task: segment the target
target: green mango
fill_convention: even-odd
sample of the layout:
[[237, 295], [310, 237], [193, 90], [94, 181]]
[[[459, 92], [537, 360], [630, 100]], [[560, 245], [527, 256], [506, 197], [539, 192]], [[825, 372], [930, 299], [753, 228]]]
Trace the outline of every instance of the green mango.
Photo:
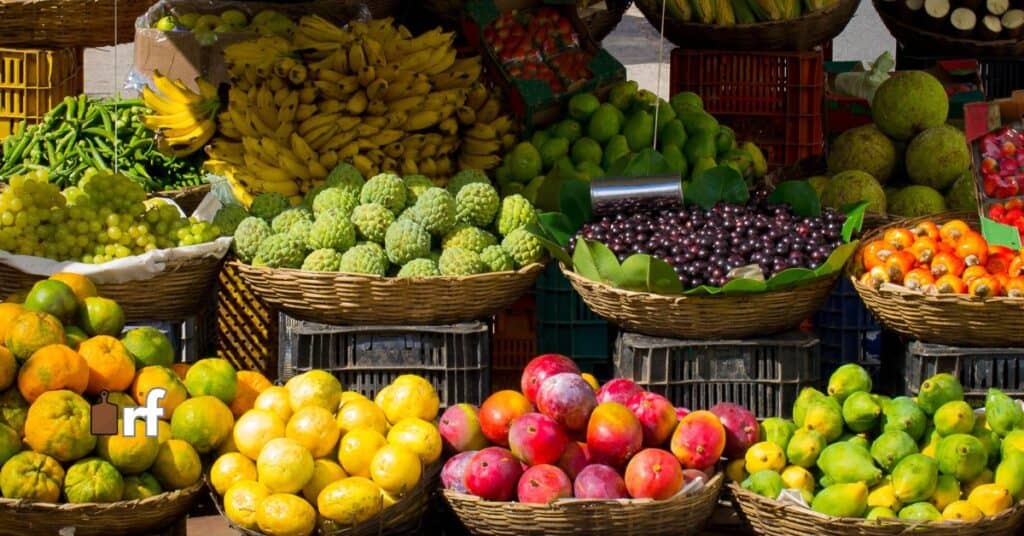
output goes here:
[[826, 397], [812, 402], [807, 406], [802, 428], [818, 431], [830, 442], [838, 440], [843, 434], [844, 426], [841, 407], [836, 399], [830, 397]]
[[942, 519], [942, 515], [935, 506], [927, 502], [920, 502], [903, 507], [898, 514], [899, 519], [915, 521], [938, 521]]
[[606, 172], [597, 164], [590, 162], [582, 162], [576, 166], [577, 171], [584, 180], [588, 182], [594, 179], [606, 176]]
[[781, 448], [784, 452], [788, 452], [787, 448], [797, 428], [796, 424], [792, 421], [776, 417], [770, 417], [761, 422], [760, 427], [760, 439], [774, 443]]
[[985, 402], [985, 411], [986, 419], [991, 430], [1003, 437], [1015, 429], [1024, 428], [1024, 412], [1018, 403], [998, 389], [990, 388], [987, 394]]
[[630, 151], [628, 143], [625, 136], [617, 134], [610, 139], [604, 148], [602, 159], [602, 167], [606, 170], [611, 169], [620, 159], [629, 157]]
[[557, 137], [566, 138], [571, 144], [582, 137], [582, 127], [580, 123], [572, 119], [565, 119], [554, 126], [554, 135]]
[[654, 120], [653, 115], [645, 111], [637, 111], [628, 117], [624, 126], [623, 125], [622, 133], [626, 138], [631, 151], [635, 152], [652, 147], [654, 135]]
[[988, 453], [986, 447], [975, 436], [964, 434], [954, 434], [943, 438], [937, 444], [935, 456], [940, 470], [943, 474], [951, 475], [962, 481], [971, 481], [985, 471], [988, 461]]
[[791, 437], [785, 450], [787, 458], [791, 464], [806, 468], [814, 467], [821, 453], [827, 446], [827, 441], [823, 435], [816, 431], [801, 428], [793, 432]]
[[882, 405], [883, 414], [882, 423], [883, 431], [898, 430], [906, 431], [916, 442], [922, 438], [926, 429], [928, 420], [926, 415], [916, 403], [909, 397], [897, 397]]
[[659, 104], [657, 111], [657, 117], [656, 128], [659, 133], [660, 138], [661, 133], [667, 124], [677, 119], [677, 115], [675, 111], [668, 102], [661, 98]]
[[896, 519], [898, 515], [889, 508], [881, 507], [874, 507], [869, 510], [865, 518], [869, 520], [882, 519]]
[[670, 170], [674, 173], [678, 174], [681, 178], [689, 176], [688, 164], [679, 147], [672, 145], [670, 145], [663, 148], [661, 152]]
[[600, 105], [600, 102], [596, 96], [591, 93], [580, 93], [571, 98], [568, 105], [568, 110], [570, 117], [581, 122], [587, 122]]
[[659, 129], [659, 145], [663, 148], [669, 146], [675, 146], [681, 149], [684, 147], [687, 139], [687, 134], [680, 120], [674, 118]]
[[925, 380], [920, 387], [917, 398], [917, 402], [921, 409], [930, 417], [946, 402], [963, 400], [963, 389], [958, 379], [950, 373], [939, 373]]
[[869, 451], [871, 443], [865, 436], [858, 434], [859, 435], [854, 435], [844, 441], [865, 449]]
[[629, 111], [633, 113], [640, 111], [644, 111], [653, 114], [653, 110], [658, 101], [658, 97], [652, 91], [645, 89], [639, 89], [634, 96], [632, 102], [629, 107]]
[[741, 487], [758, 494], [772, 499], [776, 499], [785, 487], [784, 483], [779, 473], [771, 470], [763, 470], [752, 474], [741, 483]]
[[1024, 452], [1024, 430], [1017, 429], [1019, 430], [1014, 430], [1002, 437], [1000, 449], [1001, 454], [1004, 458], [1008, 456], [1010, 452], [1017, 451]]
[[833, 478], [827, 475], [822, 474], [818, 481], [819, 483], [819, 488], [826, 488], [836, 484]]
[[587, 136], [602, 144], [606, 143], [619, 133], [622, 127], [622, 122], [620, 118], [620, 112], [613, 106], [607, 103], [603, 103], [591, 117], [587, 127]]
[[926, 500], [934, 494], [938, 484], [938, 463], [933, 459], [922, 454], [912, 454], [902, 459], [894, 468], [890, 477], [895, 495], [902, 503], [907, 504]]
[[610, 89], [608, 97], [608, 103], [617, 108], [624, 111], [631, 106], [639, 88], [638, 82], [634, 81], [623, 81], [615, 85]]
[[950, 401], [940, 406], [933, 416], [934, 429], [941, 435], [945, 436], [959, 433], [964, 434], [971, 434], [974, 428], [975, 418], [974, 412], [969, 404], [963, 401]]
[[1017, 451], [1013, 451], [997, 465], [994, 475], [994, 482], [1006, 488], [1013, 496], [1015, 501], [1019, 502], [1024, 499], [1024, 452]]
[[860, 446], [847, 442], [837, 442], [826, 447], [818, 457], [817, 464], [820, 469], [836, 483], [865, 482], [869, 485], [875, 485], [882, 477], [882, 471], [875, 467], [874, 462], [868, 450]]
[[714, 159], [716, 155], [714, 138], [712, 134], [705, 132], [688, 133], [688, 138], [683, 148], [684, 155], [686, 156], [688, 162], [696, 162], [703, 158], [709, 158]]
[[704, 111], [704, 107], [702, 99], [699, 95], [693, 92], [685, 91], [672, 96], [670, 100], [671, 105], [678, 115], [688, 112], [695, 112]]
[[980, 441], [985, 448], [988, 456], [989, 463], [989, 467], [994, 469], [999, 462], [1002, 444], [1001, 438], [994, 432], [988, 429], [986, 425], [986, 421], [983, 417], [979, 418], [976, 417], [972, 431], [970, 433]]
[[513, 182], [512, 180], [511, 169], [504, 163], [495, 170], [495, 178], [498, 185], [504, 185]]
[[573, 161], [577, 166], [584, 162], [590, 162], [596, 165], [602, 164], [603, 150], [601, 145], [591, 138], [581, 138], [573, 143], [570, 153]]
[[873, 429], [878, 425], [882, 411], [881, 407], [869, 393], [862, 391], [858, 391], [848, 396], [843, 403], [842, 408], [842, 416], [848, 428], [856, 433], [866, 432]]
[[932, 504], [941, 512], [951, 503], [961, 498], [961, 488], [959, 480], [950, 475], [939, 474], [936, 490], [928, 500]]
[[871, 445], [870, 454], [875, 461], [886, 473], [891, 472], [900, 461], [910, 455], [918, 453], [917, 445], [912, 437], [903, 430], [892, 430], [879, 435]]
[[761, 178], [767, 175], [768, 167], [767, 161], [765, 155], [757, 145], [748, 141], [739, 146], [740, 148], [749, 154], [752, 162], [753, 172], [753, 178]]
[[794, 403], [793, 410], [793, 420], [797, 426], [803, 426], [806, 409], [811, 401], [827, 398], [824, 394], [812, 387], [807, 387], [802, 389]]
[[712, 158], [706, 157], [693, 161], [688, 159], [688, 161], [691, 165], [690, 176], [691, 181], [699, 178], [703, 175], [705, 171], [709, 170], [717, 166], [716, 161]]
[[530, 140], [530, 143], [533, 147], [538, 148], [542, 147], [544, 143], [552, 137], [552, 133], [546, 130], [539, 130], [535, 131]]
[[544, 169], [549, 170], [554, 166], [555, 162], [569, 154], [570, 144], [569, 140], [559, 137], [552, 137], [545, 141], [544, 144], [538, 147], [541, 157]]
[[746, 179], [751, 179], [753, 176], [753, 169], [752, 162], [748, 153], [739, 149], [732, 149], [719, 154], [717, 159], [722, 165], [726, 165], [735, 169]]
[[815, 497], [811, 505], [812, 510], [823, 514], [838, 517], [849, 517], [858, 518], [863, 517], [867, 509], [868, 486], [863, 482], [854, 483], [840, 483], [829, 486], [820, 491]]
[[857, 364], [853, 363], [849, 363], [838, 367], [830, 376], [827, 388], [827, 394], [834, 397], [841, 403], [854, 392], [865, 392], [870, 393], [873, 387], [871, 377], [864, 368]]
[[717, 136], [719, 129], [719, 123], [713, 116], [705, 112], [701, 111], [696, 112], [688, 111], [679, 114], [679, 118], [685, 127], [688, 136], [692, 136], [698, 133], [703, 133], [709, 135], [712, 141], [713, 152], [710, 156], [717, 154], [717, 145], [715, 142], [715, 136]]
[[717, 154], [721, 155], [737, 147], [735, 132], [730, 128], [728, 126], [720, 125], [719, 130], [715, 137]]

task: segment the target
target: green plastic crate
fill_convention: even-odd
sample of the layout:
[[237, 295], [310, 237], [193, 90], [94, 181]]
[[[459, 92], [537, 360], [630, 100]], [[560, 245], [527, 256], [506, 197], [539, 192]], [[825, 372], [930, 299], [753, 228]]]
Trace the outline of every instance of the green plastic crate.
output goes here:
[[547, 267], [538, 280], [536, 290], [537, 318], [537, 353], [559, 353], [573, 358], [584, 372], [589, 372], [601, 379], [611, 378], [611, 350], [614, 340], [614, 328], [609, 323], [592, 312], [561, 273], [553, 262]]

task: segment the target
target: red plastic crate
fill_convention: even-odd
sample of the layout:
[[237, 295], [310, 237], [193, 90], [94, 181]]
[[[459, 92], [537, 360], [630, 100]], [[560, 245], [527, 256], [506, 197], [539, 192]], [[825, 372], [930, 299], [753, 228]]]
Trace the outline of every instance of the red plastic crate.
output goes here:
[[536, 316], [536, 299], [531, 293], [522, 297], [510, 307], [496, 315], [492, 339], [492, 391], [507, 389], [519, 390], [522, 371], [525, 366], [537, 353]]
[[824, 149], [822, 107], [825, 78], [823, 69], [824, 57], [822, 51], [784, 53], [732, 52], [705, 50], [692, 50], [677, 48], [671, 53], [671, 94], [691, 90], [703, 98], [705, 110], [736, 131], [739, 140], [755, 142], [765, 152], [770, 168], [791, 165], [806, 157], [822, 154]]

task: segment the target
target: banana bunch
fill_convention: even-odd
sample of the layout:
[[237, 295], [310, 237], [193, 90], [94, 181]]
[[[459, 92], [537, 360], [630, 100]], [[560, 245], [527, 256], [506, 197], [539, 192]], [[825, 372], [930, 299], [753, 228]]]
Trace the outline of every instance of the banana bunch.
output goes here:
[[143, 87], [143, 100], [153, 114], [143, 116], [142, 121], [147, 128], [157, 133], [158, 147], [162, 153], [179, 158], [184, 158], [194, 153], [207, 144], [217, 131], [215, 118], [221, 104], [216, 87], [201, 78], [195, 79], [200, 93], [195, 93], [186, 87], [179, 81], [172, 81], [158, 71], [153, 74], [153, 85], [156, 91], [147, 86]]
[[479, 83], [482, 70], [481, 57], [457, 58], [453, 34], [437, 29], [416, 36], [390, 19], [355, 21], [341, 28], [316, 15], [301, 18], [291, 39], [264, 37], [231, 45], [224, 51], [232, 81], [225, 108], [217, 115], [219, 137], [207, 146], [207, 169], [227, 178], [241, 201], [261, 192], [277, 192], [297, 200], [306, 192], [322, 184], [330, 170], [340, 162], [349, 162], [367, 177], [382, 172], [426, 175], [440, 184], [462, 167], [489, 169], [498, 166], [503, 149], [515, 143], [512, 119], [501, 115], [501, 100]]
[[[670, 17], [679, 21], [728, 26], [761, 22], [795, 19], [808, 12], [826, 8], [834, 4], [836, 0], [773, 0], [666, 0], [665, 7]], [[657, 9], [662, 8], [659, 2]]]

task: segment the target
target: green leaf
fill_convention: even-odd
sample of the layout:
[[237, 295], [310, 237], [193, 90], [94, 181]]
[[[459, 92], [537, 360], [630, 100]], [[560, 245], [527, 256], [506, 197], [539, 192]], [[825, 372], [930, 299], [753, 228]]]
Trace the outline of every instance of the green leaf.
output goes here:
[[772, 290], [799, 282], [813, 279], [819, 276], [816, 271], [804, 268], [789, 268], [778, 273], [767, 281], [767, 289]]
[[652, 256], [649, 271], [649, 285], [651, 292], [662, 294], [679, 294], [683, 292], [683, 287], [678, 275], [673, 267], [662, 259]]
[[842, 270], [850, 258], [856, 251], [859, 244], [859, 239], [854, 241], [844, 244], [835, 249], [826, 261], [816, 269], [814, 271], [816, 275], [820, 277], [834, 274]]
[[[557, 237], [553, 236], [549, 230], [535, 223], [531, 223], [525, 229], [535, 236], [548, 251], [551, 256], [567, 266], [573, 266], [574, 263], [563, 245]], [[558, 214], [560, 217], [565, 215]]]
[[548, 235], [551, 238], [563, 247], [567, 247], [570, 238], [578, 232], [579, 226], [574, 225], [565, 214], [554, 212], [545, 212], [538, 215], [538, 221], [539, 225]]
[[671, 266], [661, 259], [645, 254], [635, 254], [626, 259], [622, 264], [622, 279], [618, 288], [641, 292], [651, 292], [659, 294], [677, 294], [682, 292], [682, 285], [677, 274]]
[[807, 217], [818, 217], [821, 213], [820, 201], [815, 191], [807, 181], [798, 180], [794, 181], [782, 181], [768, 197], [768, 203], [779, 204], [788, 204], [796, 215]]
[[574, 230], [578, 230], [587, 222], [591, 220], [591, 203], [589, 183], [579, 180], [567, 180], [562, 183], [559, 195], [559, 204], [561, 211], [567, 218]]
[[572, 258], [572, 264], [574, 271], [584, 278], [594, 281], [602, 281], [601, 275], [590, 248], [589, 241], [581, 240], [576, 245]]
[[841, 235], [844, 242], [850, 242], [854, 234], [860, 232], [862, 227], [867, 206], [871, 203], [867, 201], [862, 201], [857, 203], [843, 207], [840, 211], [845, 214], [847, 218], [841, 230]]
[[624, 168], [624, 175], [633, 177], [642, 176], [653, 176], [669, 174], [671, 170], [663, 156], [652, 148], [646, 148], [637, 153]]
[[618, 286], [622, 279], [622, 269], [614, 253], [603, 244], [596, 241], [582, 240], [577, 243], [573, 257], [574, 268], [581, 276], [613, 286]]
[[716, 295], [722, 293], [722, 288], [718, 287], [705, 285], [701, 285], [701, 286], [689, 289], [683, 292], [683, 295], [689, 296], [696, 295]]
[[721, 288], [721, 293], [732, 294], [754, 293], [764, 292], [767, 288], [766, 282], [758, 280], [741, 278], [737, 278], [729, 281]]
[[717, 166], [706, 171], [699, 177], [692, 181], [686, 191], [687, 202], [692, 202], [707, 210], [713, 208], [717, 203], [722, 202], [734, 204], [742, 204], [747, 202], [749, 198], [749, 192], [741, 174], [734, 169], [726, 166]]

